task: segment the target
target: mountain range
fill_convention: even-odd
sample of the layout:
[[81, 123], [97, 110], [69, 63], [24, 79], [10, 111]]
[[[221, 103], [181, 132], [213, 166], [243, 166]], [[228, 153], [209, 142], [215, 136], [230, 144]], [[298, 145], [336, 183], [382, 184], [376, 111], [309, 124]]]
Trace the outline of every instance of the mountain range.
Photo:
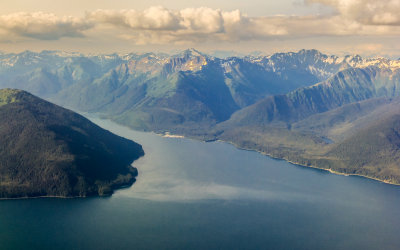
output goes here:
[[315, 50], [302, 50], [297, 53], [281, 53], [266, 57], [233, 57], [221, 59], [206, 55], [193, 49], [171, 56], [149, 53], [144, 54], [108, 55], [85, 56], [80, 54], [45, 51], [40, 53], [28, 52], [17, 54], [4, 54], [0, 56], [0, 87], [10, 87], [23, 89], [59, 104], [83, 111], [105, 113], [118, 120], [131, 123], [137, 128], [148, 130], [168, 129], [184, 124], [200, 123], [210, 125], [226, 120], [236, 111], [250, 105], [267, 96], [287, 93], [300, 87], [309, 86], [329, 78], [340, 70], [361, 63], [362, 59], [357, 56], [338, 57], [325, 55]]
[[142, 54], [85, 55], [74, 53], [45, 51], [38, 53], [0, 54], [0, 87], [9, 87], [25, 89], [56, 103], [79, 111], [92, 112], [139, 130], [176, 133], [204, 140], [225, 140], [244, 148], [256, 150], [303, 165], [317, 167], [348, 174], [358, 174], [394, 183], [400, 183], [400, 164], [397, 160], [399, 147], [397, 140], [399, 107], [400, 61], [383, 58], [363, 58], [357, 55], [340, 57], [321, 53], [315, 50], [301, 50], [297, 52], [279, 53], [268, 56], [254, 56], [219, 58], [207, 55], [194, 49], [190, 49], [174, 55], [147, 53]]

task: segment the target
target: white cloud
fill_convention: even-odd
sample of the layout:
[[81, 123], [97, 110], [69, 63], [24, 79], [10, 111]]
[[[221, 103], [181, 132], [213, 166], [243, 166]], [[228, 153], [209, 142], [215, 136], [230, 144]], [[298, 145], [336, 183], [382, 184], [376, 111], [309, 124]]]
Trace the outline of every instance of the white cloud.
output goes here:
[[88, 18], [94, 22], [101, 24], [108, 24], [129, 29], [133, 31], [154, 31], [158, 32], [167, 31], [171, 33], [175, 32], [175, 35], [196, 34], [207, 34], [224, 33], [224, 19], [222, 11], [204, 7], [200, 8], [189, 8], [176, 11], [167, 9], [160, 6], [154, 6], [142, 11], [130, 10], [121, 10], [117, 11], [113, 10], [98, 10], [87, 14]]
[[[120, 33], [120, 37], [134, 41], [139, 44], [154, 43], [167, 43], [196, 42], [210, 40], [227, 40], [226, 36], [228, 36], [227, 30], [233, 26], [238, 24], [242, 21], [240, 12], [224, 12], [220, 10], [203, 7], [201, 8], [188, 8], [180, 10], [170, 10], [160, 6], [154, 6], [142, 11], [130, 10], [98, 10], [87, 14], [87, 18], [98, 25], [105, 25], [122, 28]], [[237, 14], [236, 20], [230, 16]]]
[[276, 18], [270, 18], [260, 17], [252, 18], [242, 14], [239, 10], [229, 11], [224, 11], [204, 7], [198, 8], [188, 8], [175, 11], [158, 6], [152, 7], [143, 11], [129, 10], [112, 11], [108, 10], [98, 10], [87, 14], [89, 20], [100, 25], [107, 25], [122, 28], [120, 37], [131, 40], [138, 44], [155, 43], [176, 43], [214, 41], [229, 41], [233, 42], [242, 40], [265, 39], [274, 36], [281, 36], [288, 35], [287, 28], [281, 25]]
[[[109, 25], [122, 28], [119, 36], [132, 41], [137, 44], [149, 44], [184, 43], [188, 42], [197, 43], [208, 41], [227, 41], [232, 42], [254, 40], [267, 40], [273, 38], [291, 38], [313, 36], [377, 35], [387, 34], [396, 35], [400, 34], [399, 27], [396, 27], [397, 17], [394, 10], [386, 11], [385, 5], [369, 0], [365, 1], [357, 0], [305, 0], [309, 3], [318, 3], [332, 6], [337, 9], [337, 14], [325, 16], [281, 16], [249, 17], [238, 10], [230, 11], [225, 11], [203, 7], [199, 8], [190, 8], [179, 10], [170, 10], [160, 6], [152, 7], [143, 11], [129, 10], [112, 11], [108, 10], [98, 10], [87, 14], [90, 20], [100, 25]], [[399, 0], [383, 0], [387, 4], [395, 10], [397, 7]], [[363, 11], [372, 15], [362, 16]]]
[[169, 10], [160, 6], [151, 7], [143, 11], [129, 10], [99, 10], [89, 13], [88, 14], [88, 18], [93, 21], [99, 23], [106, 23], [117, 26], [121, 27], [128, 28], [135, 30], [175, 30], [179, 29], [179, 21], [173, 13]]
[[37, 12], [30, 13], [24, 12], [14, 13], [0, 16], [0, 40], [12, 40], [11, 38], [17, 39], [23, 37], [27, 37], [45, 40], [56, 40], [65, 37], [82, 37], [82, 32], [92, 27], [92, 24], [82, 19], [69, 16], [59, 17], [54, 14], [49, 13]]
[[360, 22], [360, 23], [368, 25], [400, 25], [400, 0], [306, 0], [307, 3], [317, 3], [330, 6], [332, 7], [343, 17]]
[[324, 36], [373, 36], [388, 35], [395, 36], [400, 35], [400, 6], [400, 0], [304, 0], [309, 4], [317, 3], [330, 6], [335, 9], [335, 14], [325, 15], [293, 16], [282, 15], [278, 16], [269, 16], [249, 17], [238, 10], [226, 11], [204, 7], [173, 10], [160, 6], [154, 6], [144, 10], [98, 10], [86, 13], [85, 17], [81, 18], [66, 16], [59, 17], [54, 14], [38, 12], [30, 13], [17, 13], [0, 16], [0, 41], [7, 41], [18, 38], [34, 38], [40, 40], [54, 40], [64, 37], [80, 37], [85, 35], [98, 38], [105, 37], [114, 37], [119, 40], [128, 40], [136, 44], [197, 44], [207, 42], [220, 42], [263, 41], [278, 38], [285, 39]]

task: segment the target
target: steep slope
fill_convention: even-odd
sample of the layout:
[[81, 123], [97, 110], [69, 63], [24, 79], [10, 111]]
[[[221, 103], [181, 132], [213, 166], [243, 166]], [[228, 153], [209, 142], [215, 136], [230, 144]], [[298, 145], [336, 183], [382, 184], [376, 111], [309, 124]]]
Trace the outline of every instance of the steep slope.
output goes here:
[[291, 123], [307, 118], [312, 115], [325, 112], [347, 104], [378, 97], [394, 97], [399, 96], [400, 78], [400, 70], [397, 68], [381, 68], [374, 66], [370, 66], [365, 68], [351, 68], [342, 71], [326, 81], [322, 82], [310, 87], [301, 88], [285, 95], [280, 95], [268, 97], [253, 105], [236, 112], [226, 124], [229, 126], [241, 126], [274, 124], [287, 124], [289, 127]]
[[138, 144], [115, 135], [102, 129], [85, 118], [77, 114], [38, 98], [24, 91], [9, 89], [5, 89], [0, 91], [0, 148], [0, 198], [46, 196], [57, 196], [66, 197], [110, 194], [114, 188], [133, 183], [137, 173], [136, 169], [130, 166], [131, 162], [143, 155], [142, 147]]
[[[239, 109], [232, 97], [223, 79], [223, 72], [216, 66], [214, 61], [210, 61], [199, 70], [195, 72], [179, 71], [171, 74], [165, 79], [159, 77], [151, 81], [148, 81], [139, 87], [134, 88], [130, 87], [130, 93], [139, 93], [139, 90], [145, 89], [145, 93], [139, 101], [129, 107], [125, 106], [127, 110], [115, 116], [113, 111], [112, 116], [118, 121], [123, 121], [124, 124], [138, 128], [135, 124], [139, 123], [143, 124], [142, 129], [151, 130], [168, 130], [177, 126], [191, 126], [195, 123], [201, 123], [205, 125], [212, 125], [225, 120], [229, 118], [232, 113]], [[129, 100], [122, 96], [119, 100], [115, 101], [115, 105], [111, 103], [110, 107], [122, 106]], [[142, 116], [143, 112], [148, 115], [146, 117]], [[137, 121], [132, 121], [132, 119], [137, 119]]]
[[[159, 131], [174, 130], [181, 133], [187, 130], [193, 130], [193, 126], [197, 127], [211, 126], [228, 119], [234, 112], [255, 102], [263, 97], [280, 93], [285, 93], [298, 87], [307, 86], [311, 83], [317, 83], [320, 78], [325, 79], [322, 75], [315, 76], [307, 63], [315, 63], [313, 69], [318, 68], [320, 72], [324, 71], [328, 75], [333, 74], [343, 63], [330, 62], [338, 66], [327, 69], [328, 57], [314, 51], [301, 51], [297, 53], [288, 53], [288, 57], [250, 58], [229, 58], [225, 60], [209, 57], [195, 50], [189, 50], [171, 58], [165, 63], [161, 74], [137, 84], [120, 85], [127, 88], [126, 93], [136, 93], [133, 98], [128, 99], [123, 95], [118, 97], [112, 96], [105, 106], [101, 111], [106, 113], [112, 113], [111, 117], [119, 122], [137, 129]], [[291, 64], [299, 61], [303, 62], [300, 66]], [[129, 100], [137, 100], [129, 106], [125, 103], [130, 103]], [[279, 67], [274, 63], [279, 61]], [[122, 111], [120, 107], [125, 107]], [[137, 93], [141, 94], [140, 98]]]
[[386, 118], [389, 116], [400, 113], [400, 98], [391, 98], [384, 97], [380, 98], [375, 98], [345, 105], [327, 112], [316, 114], [298, 122], [292, 124], [291, 129], [295, 131], [305, 131], [329, 138], [334, 141], [339, 142], [351, 136], [359, 130], [368, 126], [372, 123]]

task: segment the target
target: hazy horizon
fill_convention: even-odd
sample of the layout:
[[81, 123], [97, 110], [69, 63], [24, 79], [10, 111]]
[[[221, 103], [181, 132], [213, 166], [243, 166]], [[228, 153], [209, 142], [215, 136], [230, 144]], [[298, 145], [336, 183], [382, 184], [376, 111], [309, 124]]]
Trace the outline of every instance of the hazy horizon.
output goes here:
[[[248, 56], [252, 56], [259, 57], [266, 56], [266, 57], [281, 53], [298, 53], [303, 50], [309, 51], [315, 49], [307, 49], [291, 50], [289, 49], [281, 51], [276, 51], [269, 53], [261, 51], [256, 50], [248, 52], [241, 52], [233, 50], [213, 50], [205, 51], [194, 48], [186, 47], [188, 48], [176, 49], [168, 51], [129, 51], [123, 52], [119, 51], [105, 52], [84, 52], [69, 50], [45, 50], [47, 49], [39, 50], [32, 50], [28, 49], [26, 50], [13, 52], [1, 51], [0, 52], [5, 55], [15, 54], [17, 55], [26, 52], [38, 53], [38, 54], [46, 52], [65, 53], [65, 56], [104, 56], [113, 55], [124, 56], [130, 54], [142, 55], [149, 53], [154, 53], [155, 55], [159, 55], [168, 57], [177, 55], [185, 51], [190, 50], [195, 50], [207, 56], [223, 59], [230, 57], [236, 57], [243, 58]], [[335, 54], [326, 52], [326, 51], [316, 50], [319, 52], [328, 56], [335, 56], [340, 58], [347, 56], [360, 56], [366, 59], [381, 58], [386, 58], [392, 60], [400, 60], [400, 57], [385, 55], [387, 56], [366, 54], [366, 55], [354, 53], [349, 53], [343, 52]]]
[[167, 52], [184, 50], [192, 47], [207, 53], [218, 50], [233, 51], [244, 54], [257, 51], [267, 54], [305, 49], [316, 49], [327, 54], [343, 55], [348, 54], [359, 54], [363, 56], [383, 56], [393, 58], [400, 58], [400, 46], [398, 42], [400, 34], [400, 18], [397, 14], [400, 9], [400, 1], [386, 0], [377, 2], [370, 0], [295, 0], [271, 1], [251, 0], [244, 3], [240, 1], [204, 1], [200, 4], [194, 1], [182, 1], [176, 0], [166, 3], [160, 0], [150, 0], [145, 2], [121, 0], [109, 1], [104, 0], [79, 2], [75, 0], [69, 2], [44, 0], [32, 2], [28, 0], [18, 0], [0, 4], [0, 51], [9, 52], [56, 50], [87, 53]]

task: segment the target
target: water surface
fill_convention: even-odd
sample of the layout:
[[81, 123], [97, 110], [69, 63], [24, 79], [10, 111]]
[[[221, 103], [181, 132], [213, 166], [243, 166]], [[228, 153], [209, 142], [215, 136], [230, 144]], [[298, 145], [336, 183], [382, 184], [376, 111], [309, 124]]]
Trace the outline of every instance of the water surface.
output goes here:
[[112, 197], [80, 199], [37, 199], [0, 201], [0, 249], [288, 249], [399, 249], [400, 213], [400, 187], [389, 185], [359, 177], [348, 177], [331, 174], [325, 171], [296, 166], [280, 160], [276, 160], [252, 151], [239, 150], [229, 144], [218, 142], [206, 143], [187, 139], [166, 138], [150, 133], [136, 132], [106, 120], [92, 119], [99, 125], [120, 135], [134, 140], [143, 145], [146, 155], [133, 164], [140, 170], [137, 182], [130, 188], [117, 191]]

